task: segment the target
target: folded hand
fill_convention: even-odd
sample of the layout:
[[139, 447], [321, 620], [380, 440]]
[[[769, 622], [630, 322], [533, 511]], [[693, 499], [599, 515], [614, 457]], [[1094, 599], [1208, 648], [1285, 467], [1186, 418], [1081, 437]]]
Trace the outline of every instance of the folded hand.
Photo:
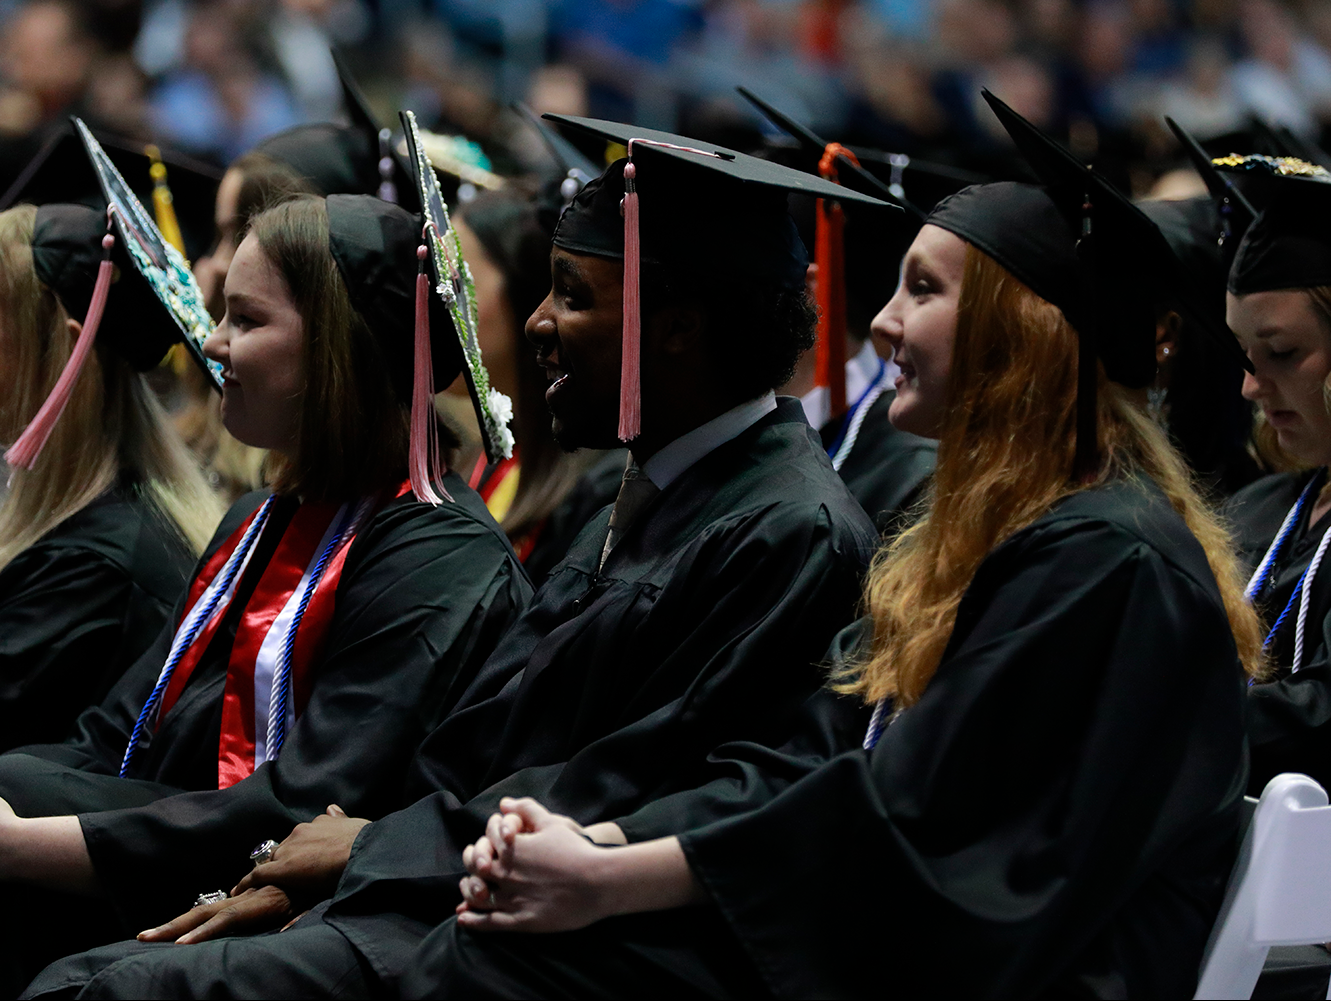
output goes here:
[[457, 909], [459, 924], [475, 930], [514, 930], [541, 932], [572, 930], [590, 924], [609, 914], [594, 878], [608, 852], [590, 841], [581, 826], [569, 818], [551, 813], [533, 799], [504, 799], [487, 825], [486, 835], [464, 850], [463, 860], [470, 874], [460, 884], [464, 901]]

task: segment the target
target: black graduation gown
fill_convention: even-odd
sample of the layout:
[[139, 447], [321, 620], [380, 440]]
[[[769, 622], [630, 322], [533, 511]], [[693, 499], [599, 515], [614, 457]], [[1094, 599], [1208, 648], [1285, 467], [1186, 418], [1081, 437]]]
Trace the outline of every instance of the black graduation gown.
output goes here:
[[21, 552], [0, 573], [0, 751], [34, 742], [63, 740], [82, 710], [103, 700], [110, 688], [154, 641], [189, 581], [194, 558], [184, 540], [129, 483], [109, 491]]
[[[1302, 661], [1298, 673], [1292, 673], [1298, 608], [1296, 603], [1277, 632], [1268, 650], [1276, 669], [1272, 679], [1249, 688], [1248, 731], [1251, 752], [1250, 795], [1259, 796], [1269, 779], [1283, 772], [1300, 772], [1331, 788], [1331, 561], [1326, 561], [1312, 582]], [[1315, 477], [1314, 494], [1325, 479], [1325, 468], [1310, 472], [1283, 474], [1263, 478], [1233, 496], [1225, 509], [1235, 526], [1240, 551], [1251, 571], [1259, 564], [1288, 513], [1309, 481]], [[1254, 599], [1269, 629], [1277, 620], [1311, 561], [1331, 521], [1326, 515], [1317, 524], [1309, 526], [1311, 499], [1277, 561], [1267, 587]]]
[[[100, 882], [133, 932], [179, 913], [203, 890], [231, 886], [249, 867], [248, 852], [259, 840], [282, 837], [335, 802], [353, 816], [378, 817], [401, 803], [406, 772], [419, 744], [451, 707], [529, 599], [530, 588], [507, 541], [476, 494], [451, 472], [444, 483], [454, 500], [433, 508], [408, 496], [387, 503], [354, 538], [337, 587], [334, 612], [314, 674], [311, 694], [277, 761], [262, 764], [252, 776], [224, 790], [217, 789], [217, 753], [226, 665], [237, 622], [228, 615], [157, 733], [134, 761], [133, 782], [115, 778], [134, 721], [156, 680], [180, 609], [158, 641], [102, 705], [85, 713], [73, 740], [0, 757], [0, 791], [22, 815], [76, 811]], [[231, 609], [240, 609], [280, 533], [264, 531]], [[209, 549], [219, 545], [257, 503], [253, 495], [236, 503]], [[273, 529], [289, 520], [291, 504], [274, 514]], [[72, 770], [71, 782], [52, 782], [50, 775]]]
[[365, 828], [324, 919], [347, 938], [382, 980], [397, 977], [420, 939], [457, 904], [462, 849], [479, 835], [502, 795], [530, 795], [586, 822], [610, 819], [706, 779], [710, 751], [732, 740], [782, 743], [802, 703], [823, 681], [818, 663], [832, 635], [851, 618], [877, 534], [835, 474], [795, 399], [781, 399], [776, 411], [700, 460], [658, 495], [623, 536], [600, 574], [595, 570], [608, 527], [608, 510], [592, 520], [452, 714], [424, 744], [415, 769], [418, 803]]
[[[873, 403], [866, 414], [856, 439], [839, 472], [851, 493], [874, 522], [881, 534], [901, 528], [901, 519], [921, 497], [934, 469], [938, 443], [896, 429], [888, 419], [888, 411], [896, 393], [890, 390], [881, 394]], [[825, 424], [820, 433], [825, 447], [832, 448], [849, 416]]]
[[566, 497], [545, 520], [534, 544], [523, 564], [534, 585], [539, 588], [553, 569], [567, 554], [570, 547], [589, 520], [600, 510], [615, 501], [626, 464], [627, 453], [623, 450], [612, 450], [604, 455], [582, 475]]
[[[1079, 493], [997, 548], [982, 565], [965, 596], [939, 670], [921, 700], [890, 723], [874, 751], [851, 750], [814, 769], [790, 754], [774, 773], [772, 755], [731, 747], [717, 759], [729, 771], [699, 791], [707, 801], [701, 810], [680, 809], [679, 825], [722, 817], [680, 836], [684, 853], [715, 905], [609, 920], [565, 936], [465, 934], [451, 920], [429, 936], [402, 985], [403, 997], [627, 996], [635, 984], [718, 996], [853, 997], [882, 995], [1184, 997], [1193, 992], [1203, 949], [1234, 859], [1243, 781], [1243, 680], [1221, 599], [1201, 549], [1159, 491], [1130, 481]], [[634, 836], [668, 833], [659, 819], [633, 828]]]

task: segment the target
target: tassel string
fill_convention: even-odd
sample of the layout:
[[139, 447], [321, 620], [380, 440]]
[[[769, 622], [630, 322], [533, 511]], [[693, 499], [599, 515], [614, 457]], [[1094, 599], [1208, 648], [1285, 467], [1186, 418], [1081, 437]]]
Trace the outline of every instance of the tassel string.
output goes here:
[[416, 284], [413, 371], [413, 382], [410, 417], [409, 460], [409, 479], [413, 493], [418, 500], [436, 506], [444, 499], [436, 489], [443, 476], [438, 443], [437, 420], [434, 410], [434, 392], [432, 354], [430, 345], [428, 250], [423, 242], [417, 249], [418, 269]]
[[102, 239], [103, 257], [99, 265], [93, 293], [79, 336], [58, 380], [36, 415], [16, 441], [5, 453], [5, 461], [12, 467], [32, 470], [55, 426], [72, 396], [74, 387], [92, 350], [108, 298], [114, 269], [110, 253], [116, 239], [111, 231], [115, 211], [112, 206], [107, 212], [107, 232]]
[[733, 155], [717, 151], [710, 151], [642, 138], [630, 138], [627, 144], [628, 161], [623, 170], [624, 196], [620, 206], [624, 221], [624, 249], [623, 308], [620, 406], [618, 438], [626, 444], [641, 434], [641, 258], [639, 198], [636, 187], [636, 165], [633, 161], [635, 146], [645, 146], [730, 160]]
[[[815, 255], [816, 275], [814, 290], [819, 313], [816, 331], [815, 386], [828, 388], [829, 419], [838, 419], [847, 409], [845, 379], [846, 301], [844, 236], [845, 218], [843, 209], [837, 201], [819, 198], [816, 202]], [[858, 168], [860, 164], [854, 153], [839, 143], [827, 143], [818, 165], [819, 173], [825, 180], [840, 184], [836, 161], [843, 159]]]

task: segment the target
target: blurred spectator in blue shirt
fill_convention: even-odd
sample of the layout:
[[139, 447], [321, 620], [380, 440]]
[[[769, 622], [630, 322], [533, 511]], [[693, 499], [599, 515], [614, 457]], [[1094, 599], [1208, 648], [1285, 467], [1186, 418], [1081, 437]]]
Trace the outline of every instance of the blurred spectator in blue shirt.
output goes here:
[[259, 68], [255, 55], [243, 38], [235, 17], [223, 3], [199, 4], [192, 10], [184, 38], [184, 56], [181, 67], [167, 74], [151, 96], [153, 123], [164, 140], [197, 155], [209, 157], [227, 164], [267, 136], [299, 123], [303, 119], [280, 78]]

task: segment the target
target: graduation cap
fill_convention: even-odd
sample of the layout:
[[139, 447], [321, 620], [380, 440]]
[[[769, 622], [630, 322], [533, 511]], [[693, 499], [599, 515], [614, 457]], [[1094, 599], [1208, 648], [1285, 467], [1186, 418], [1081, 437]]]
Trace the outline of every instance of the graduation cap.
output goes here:
[[532, 128], [539, 136], [562, 176], [559, 188], [564, 204], [569, 204], [582, 188], [601, 173], [600, 169], [575, 146], [545, 123], [523, 102], [514, 102], [511, 106]]
[[1195, 293], [1179, 304], [1192, 320], [1213, 330], [1225, 330], [1225, 290], [1229, 264], [1239, 241], [1225, 236], [1225, 221], [1211, 197], [1200, 196], [1181, 200], [1151, 200], [1138, 203], [1138, 207], [1156, 226], [1167, 241], [1181, 268], [1182, 279], [1189, 283]]
[[[419, 361], [430, 349], [432, 329], [451, 343], [451, 350], [456, 353], [472, 400], [488, 461], [492, 463], [512, 455], [513, 439], [508, 424], [512, 417], [512, 402], [491, 385], [482, 357], [477, 332], [477, 311], [475, 291], [457, 232], [452, 226], [432, 165], [422, 146], [414, 114], [404, 110], [401, 117], [422, 212], [416, 231], [418, 274], [416, 280], [416, 370], [412, 411], [412, 474], [414, 487], [419, 473], [432, 471], [437, 447], [433, 442], [433, 392], [448, 383], [437, 379], [432, 386], [425, 381]], [[446, 306], [447, 319], [431, 320], [427, 302]], [[430, 295], [432, 275], [435, 295]], [[451, 330], [453, 336], [448, 338], [444, 331]], [[428, 477], [420, 475], [424, 486]]]
[[[845, 216], [839, 202], [821, 198], [815, 203], [815, 250], [816, 278], [814, 286], [819, 312], [816, 335], [815, 387], [827, 387], [831, 418], [839, 417], [847, 407], [845, 380], [845, 342], [847, 323]], [[773, 122], [795, 139], [823, 178], [840, 184], [841, 168], [853, 179], [852, 185], [904, 206], [917, 223], [922, 223], [925, 213], [905, 201], [899, 184], [895, 190], [861, 167], [856, 155], [840, 144], [826, 142], [810, 130], [743, 87], [737, 87], [738, 92]]]
[[1227, 288], [1237, 296], [1262, 291], [1318, 287], [1331, 284], [1331, 173], [1321, 166], [1290, 157], [1232, 154], [1212, 161], [1219, 170], [1250, 176], [1260, 184], [1263, 209], [1244, 235], [1230, 269]]
[[176, 342], [182, 343], [216, 389], [221, 390], [221, 366], [203, 357], [202, 343], [214, 328], [200, 290], [181, 252], [164, 240], [154, 222], [84, 123], [76, 117], [73, 122], [102, 190], [106, 206], [104, 213], [80, 204], [50, 203], [39, 207], [31, 245], [37, 277], [55, 293], [68, 313], [84, 317], [81, 333], [62, 374], [39, 411], [4, 457], [10, 465], [31, 469], [72, 394], [73, 388], [97, 337], [141, 372], [155, 367]]
[[799, 288], [804, 283], [809, 258], [787, 209], [787, 193], [891, 207], [888, 203], [805, 173], [723, 147], [668, 133], [607, 121], [548, 114], [545, 118], [626, 147], [629, 156], [614, 163], [581, 191], [562, 216], [552, 242], [569, 251], [624, 260], [624, 317], [619, 438], [627, 443], [639, 434], [641, 422], [640, 267], [643, 261], [692, 273], [720, 275], [739, 273]]
[[1217, 239], [1225, 255], [1226, 269], [1236, 253], [1239, 241], [1257, 215], [1257, 211], [1249, 200], [1230, 179], [1215, 168], [1210, 155], [1206, 153], [1199, 142], [1167, 115], [1165, 121], [1181, 144], [1192, 166], [1201, 177], [1216, 208], [1221, 225]]
[[342, 88], [344, 104], [350, 124], [345, 126], [328, 122], [299, 125], [266, 138], [255, 146], [253, 151], [285, 165], [301, 176], [320, 194], [374, 194], [386, 201], [400, 203], [409, 211], [417, 211], [409, 169], [393, 148], [390, 131], [376, 120], [361, 90], [340, 54], [332, 50]]
[[[1155, 376], [1155, 324], [1157, 303], [1175, 293], [1188, 297], [1179, 263], [1163, 234], [1140, 209], [1066, 150], [986, 90], [985, 98], [1044, 187], [1002, 184], [967, 190], [939, 205], [929, 222], [952, 230], [997, 260], [1043, 298], [1060, 308], [1079, 335], [1079, 352], [1076, 469], [1081, 476], [1096, 469], [1096, 358], [1103, 362], [1108, 378], [1134, 389], [1148, 385]], [[1226, 333], [1211, 331], [1238, 364], [1248, 364], [1234, 337]], [[967, 194], [975, 191], [991, 193], [988, 200]]]
[[[93, 134], [140, 202], [152, 204], [157, 187], [152, 150], [169, 176], [172, 189], [172, 207], [178, 220], [185, 256], [204, 252], [213, 233], [215, 195], [223, 173], [210, 166], [176, 153], [100, 133]], [[106, 204], [96, 173], [73, 126], [68, 124], [53, 134], [0, 199], [0, 211], [22, 202], [38, 205], [54, 202], [81, 204], [102, 211]]]

